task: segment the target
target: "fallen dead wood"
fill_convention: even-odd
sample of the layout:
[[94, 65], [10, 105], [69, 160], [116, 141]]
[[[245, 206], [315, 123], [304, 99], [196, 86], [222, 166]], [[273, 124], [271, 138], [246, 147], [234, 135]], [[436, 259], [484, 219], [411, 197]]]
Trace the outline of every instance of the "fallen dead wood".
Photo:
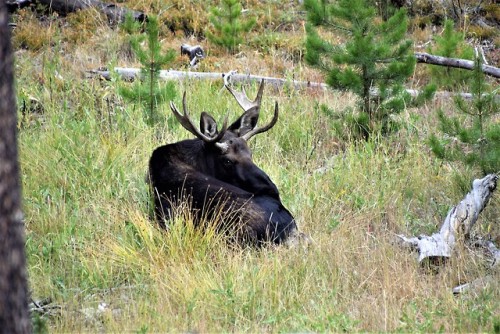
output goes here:
[[458, 286], [452, 289], [454, 294], [460, 294], [471, 291], [477, 291], [482, 290], [489, 287], [498, 282], [498, 277], [497, 275], [500, 271], [500, 250], [491, 241], [487, 240], [481, 240], [474, 242], [474, 246], [482, 248], [492, 260], [491, 269], [492, 273], [487, 275], [483, 277], [480, 277], [472, 281]]
[[32, 0], [6, 0], [6, 4], [8, 12], [11, 13], [28, 6], [32, 3]]
[[[264, 80], [267, 85], [271, 85], [278, 89], [284, 86], [291, 86], [296, 89], [312, 88], [325, 90], [329, 87], [327, 84], [318, 82], [290, 80], [279, 78], [246, 74], [232, 74], [232, 81], [238, 83], [247, 83]], [[174, 70], [160, 70], [160, 78], [166, 80], [182, 80], [189, 79], [212, 80], [222, 79], [227, 73], [208, 72], [178, 71]], [[117, 67], [112, 70], [123, 80], [132, 81], [141, 76], [139, 68], [127, 68]], [[435, 92], [434, 96], [440, 98], [447, 98], [459, 96], [466, 100], [470, 100], [474, 97], [469, 93]], [[112, 76], [112, 71], [104, 70], [89, 70], [88, 73], [99, 76], [106, 80], [111, 80]], [[406, 90], [411, 96], [416, 97], [420, 93], [418, 90], [408, 89]], [[496, 99], [500, 99], [498, 94]]]
[[[441, 57], [443, 56], [432, 55], [427, 53], [415, 52], [415, 56], [417, 60], [417, 62], [422, 63], [444, 66], [449, 67], [460, 68], [470, 70], [474, 70], [474, 61], [464, 59]], [[495, 67], [488, 65], [482, 65], [482, 70], [485, 74], [496, 78], [500, 78], [500, 68]]]
[[36, 313], [41, 316], [52, 316], [59, 315], [61, 311], [62, 307], [60, 305], [56, 305], [52, 304], [52, 299], [50, 298], [46, 298], [41, 300], [37, 300], [31, 299], [31, 303], [28, 305], [30, 313]]
[[483, 277], [480, 277], [472, 281], [458, 286], [452, 289], [453, 294], [461, 294], [466, 293], [472, 291], [480, 291], [490, 287], [497, 283], [498, 279], [497, 275], [500, 270], [500, 249], [498, 249], [494, 243], [488, 240], [475, 240], [472, 246], [477, 247], [481, 249], [492, 259], [491, 268], [492, 273], [487, 275]]
[[[247, 83], [264, 80], [266, 84], [280, 88], [284, 86], [289, 85], [297, 89], [301, 89], [310, 87], [324, 89], [328, 88], [327, 84], [317, 82], [289, 80], [278, 78], [264, 76], [260, 76], [248, 74], [238, 74], [233, 71], [230, 73], [232, 82], [239, 83]], [[213, 80], [222, 79], [229, 74], [214, 72], [196, 72], [186, 71], [162, 70], [160, 73], [160, 78], [166, 80], [184, 80], [189, 78], [194, 79], [204, 79]], [[116, 67], [113, 71], [124, 80], [130, 81], [140, 76], [140, 69], [136, 68], [126, 68]], [[91, 70], [90, 73], [100, 76], [107, 80], [111, 80], [113, 74], [109, 71]]]
[[[439, 232], [430, 236], [422, 235], [418, 237], [408, 238], [402, 235], [397, 235], [401, 240], [402, 245], [418, 251], [419, 253], [418, 261], [421, 263], [425, 260], [430, 260], [434, 262], [442, 262], [449, 258], [453, 255], [453, 251], [457, 242], [469, 241], [470, 237], [470, 232], [477, 220], [481, 212], [486, 206], [492, 194], [496, 187], [498, 176], [494, 174], [490, 174], [483, 178], [474, 180], [472, 189], [459, 204], [450, 210]], [[493, 258], [494, 266], [499, 261], [500, 253], [496, 247], [492, 242], [489, 241], [480, 246], [488, 248]]]
[[142, 12], [128, 9], [124, 7], [119, 7], [114, 4], [110, 4], [95, 0], [9, 0], [9, 10], [12, 11], [33, 4], [38, 4], [46, 6], [49, 9], [63, 15], [85, 9], [90, 8], [94, 8], [106, 15], [111, 24], [115, 24], [124, 21], [126, 15], [130, 15], [137, 21], [142, 22], [146, 20], [147, 16]]
[[458, 295], [458, 294], [462, 294], [471, 291], [480, 291], [488, 288], [492, 286], [497, 283], [498, 279], [492, 275], [486, 275], [488, 276], [481, 277], [476, 279], [471, 282], [460, 285], [452, 289], [453, 294]]
[[[494, 174], [490, 174], [483, 178], [474, 180], [472, 189], [459, 204], [450, 210], [439, 232], [430, 236], [422, 235], [418, 237], [408, 238], [402, 235], [398, 235], [400, 244], [404, 246], [419, 252], [418, 263], [428, 263], [433, 265], [445, 263], [447, 259], [453, 255], [453, 251], [457, 243], [465, 243], [467, 246], [479, 249], [491, 260], [491, 271], [497, 272], [500, 267], [500, 251], [492, 241], [480, 239], [471, 240], [470, 236], [470, 232], [472, 228], [477, 221], [479, 215], [486, 206], [493, 192], [496, 188], [498, 176]], [[453, 294], [460, 294], [471, 291], [482, 290], [497, 282], [495, 275], [490, 274], [483, 277], [478, 278], [468, 283], [463, 284], [453, 288]]]

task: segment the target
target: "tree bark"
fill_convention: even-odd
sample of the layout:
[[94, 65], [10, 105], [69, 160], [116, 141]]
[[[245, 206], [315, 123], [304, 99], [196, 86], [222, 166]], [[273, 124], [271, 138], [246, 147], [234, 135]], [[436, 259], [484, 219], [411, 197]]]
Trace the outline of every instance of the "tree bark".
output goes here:
[[[470, 70], [474, 70], [474, 61], [464, 59], [452, 58], [448, 58], [440, 56], [433, 55], [426, 53], [415, 52], [415, 56], [417, 60], [417, 62], [422, 63], [451, 67], [460, 68]], [[482, 70], [485, 74], [496, 78], [500, 78], [500, 69], [492, 66], [482, 64]]]
[[124, 21], [126, 15], [129, 14], [137, 21], [142, 22], [146, 20], [147, 16], [142, 12], [128, 9], [123, 7], [119, 7], [114, 4], [110, 4], [95, 0], [23, 0], [11, 1], [8, 2], [10, 11], [24, 7], [32, 3], [45, 5], [50, 9], [62, 15], [66, 15], [69, 13], [93, 7], [105, 14], [110, 22], [114, 24]]
[[[429, 236], [424, 235], [410, 238], [400, 235], [399, 236], [403, 245], [418, 251], [419, 255], [418, 259], [421, 264], [425, 259], [437, 260], [444, 260], [452, 256], [454, 248], [457, 242], [462, 242], [469, 239], [469, 235], [472, 228], [476, 222], [480, 213], [486, 206], [492, 194], [496, 187], [498, 176], [494, 174], [490, 174], [481, 179], [477, 179], [473, 181], [473, 188], [459, 204], [450, 210], [439, 232]], [[496, 248], [490, 241], [483, 245], [492, 253], [494, 266], [498, 260], [500, 253]]]
[[31, 331], [31, 325], [28, 312], [28, 304], [26, 263], [24, 247], [24, 227], [22, 219], [20, 186], [16, 132], [17, 123], [16, 118], [16, 108], [14, 92], [13, 58], [10, 40], [10, 29], [8, 25], [8, 14], [5, 2], [0, 1], [0, 57], [0, 333], [26, 333]]

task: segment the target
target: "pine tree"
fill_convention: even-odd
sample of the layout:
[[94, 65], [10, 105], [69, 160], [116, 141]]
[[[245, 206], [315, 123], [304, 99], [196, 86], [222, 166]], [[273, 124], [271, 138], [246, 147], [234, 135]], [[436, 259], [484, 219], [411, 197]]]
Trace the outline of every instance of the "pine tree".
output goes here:
[[214, 32], [207, 30], [206, 33], [208, 40], [215, 44], [226, 48], [230, 53], [234, 53], [239, 45], [244, 41], [244, 34], [250, 31], [256, 23], [256, 18], [250, 18], [244, 21], [240, 19], [242, 12], [242, 7], [239, 0], [221, 0], [221, 8], [211, 8], [211, 14], [209, 18], [214, 30]]
[[[142, 105], [145, 117], [147, 123], [152, 126], [159, 122], [161, 118], [158, 112], [158, 107], [165, 102], [173, 99], [176, 93], [173, 82], [168, 82], [162, 87], [159, 82], [159, 78], [160, 70], [175, 59], [175, 52], [171, 49], [164, 54], [162, 54], [161, 46], [159, 40], [159, 29], [157, 17], [150, 15], [145, 27], [145, 35], [143, 34], [132, 36], [130, 41], [132, 50], [141, 64], [141, 80], [135, 82], [132, 87], [122, 85], [119, 89], [119, 93], [126, 99], [132, 102]], [[123, 28], [127, 30], [133, 31], [133, 25], [126, 21]], [[143, 48], [142, 43], [147, 39], [147, 46]]]
[[[304, 4], [308, 14], [306, 49], [306, 61], [326, 73], [326, 82], [333, 88], [352, 91], [360, 98], [359, 112], [344, 110], [342, 114], [335, 113], [341, 118], [336, 128], [351, 131], [355, 137], [367, 139], [375, 132], [388, 133], [398, 128], [393, 116], [403, 110], [413, 101], [402, 85], [414, 71], [416, 60], [412, 51], [412, 41], [404, 39], [407, 28], [407, 18], [405, 9], [398, 10], [384, 22], [378, 18], [375, 9], [369, 0], [340, 0], [333, 4], [326, 0], [306, 0]], [[340, 33], [347, 38], [344, 45], [335, 45], [320, 36], [316, 27], [320, 27], [331, 33]], [[429, 86], [419, 100], [432, 96], [433, 89]]]
[[500, 104], [497, 99], [498, 88], [494, 91], [488, 83], [484, 74], [481, 69], [482, 65], [481, 59], [477, 58], [470, 85], [472, 96], [472, 101], [466, 101], [458, 96], [455, 100], [455, 105], [460, 115], [453, 117], [447, 117], [442, 109], [438, 111], [440, 129], [444, 136], [439, 139], [435, 134], [431, 135], [429, 142], [433, 153], [439, 158], [450, 161], [460, 161], [469, 166], [478, 167], [483, 175], [500, 172], [500, 123], [494, 121], [500, 115]]
[[[451, 20], [445, 20], [442, 36], [435, 36], [435, 46], [429, 49], [429, 53], [440, 56], [451, 58], [474, 59], [473, 49], [465, 42], [465, 33], [454, 30], [454, 22]], [[431, 65], [430, 70], [432, 79], [440, 88], [451, 89], [456, 88], [464, 85], [472, 76], [470, 71], [461, 69]]]

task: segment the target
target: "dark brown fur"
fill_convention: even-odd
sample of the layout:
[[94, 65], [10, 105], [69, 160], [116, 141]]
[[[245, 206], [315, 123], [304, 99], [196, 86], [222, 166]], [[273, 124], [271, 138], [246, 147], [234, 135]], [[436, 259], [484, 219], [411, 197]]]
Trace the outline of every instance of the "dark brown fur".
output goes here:
[[[149, 163], [150, 179], [155, 201], [155, 214], [160, 225], [165, 227], [167, 222], [173, 218], [177, 205], [188, 202], [197, 224], [220, 217], [220, 228], [239, 240], [243, 240], [258, 244], [267, 242], [280, 243], [296, 232], [297, 227], [294, 218], [286, 208], [282, 205], [278, 190], [267, 174], [253, 163], [250, 150], [243, 136], [257, 126], [258, 110], [248, 110], [226, 130], [225, 126], [219, 133], [216, 123], [210, 115], [203, 113], [200, 122], [202, 131], [198, 132], [187, 118], [185, 107], [185, 100], [183, 100], [185, 114], [181, 117], [173, 104], [172, 109], [182, 124], [199, 138], [179, 142], [158, 147], [153, 153]], [[262, 84], [258, 94], [262, 94]], [[274, 116], [277, 118], [277, 105]]]

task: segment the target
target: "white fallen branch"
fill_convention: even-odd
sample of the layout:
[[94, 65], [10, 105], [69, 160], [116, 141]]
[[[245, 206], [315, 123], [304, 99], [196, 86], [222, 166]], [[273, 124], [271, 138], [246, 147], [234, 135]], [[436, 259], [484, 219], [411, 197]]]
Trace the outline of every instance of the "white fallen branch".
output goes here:
[[[297, 89], [301, 89], [309, 87], [316, 88], [327, 89], [328, 87], [325, 83], [321, 83], [306, 81], [287, 80], [285, 79], [247, 74], [239, 74], [231, 72], [231, 80], [236, 83], [244, 83], [257, 82], [264, 80], [267, 85], [272, 85], [276, 87], [282, 87], [288, 85], [290, 85]], [[161, 70], [159, 75], [160, 79], [169, 80], [202, 79], [206, 79], [210, 80], [223, 79], [226, 74], [218, 72], [199, 72], [187, 71], [165, 70]], [[131, 81], [141, 76], [140, 69], [136, 68], [129, 68], [115, 67], [113, 70], [118, 76], [124, 80]], [[112, 76], [112, 72], [105, 70], [91, 70], [90, 73], [100, 76], [107, 80], [111, 80]]]
[[[415, 56], [417, 60], [417, 62], [443, 66], [459, 68], [469, 70], [473, 70], [475, 65], [474, 61], [465, 59], [454, 58], [450, 58], [419, 52], [415, 52]], [[500, 78], [500, 68], [484, 64], [483, 64], [481, 69], [485, 74], [496, 78]]]
[[[422, 235], [418, 237], [408, 238], [402, 235], [399, 235], [404, 246], [418, 250], [419, 254], [418, 260], [421, 264], [424, 259], [445, 259], [451, 257], [455, 246], [457, 242], [467, 240], [471, 230], [477, 220], [480, 213], [484, 209], [496, 187], [498, 176], [494, 174], [490, 174], [483, 178], [474, 180], [472, 189], [459, 204], [450, 210], [439, 232], [430, 236]], [[500, 254], [493, 243], [489, 242], [487, 246], [493, 253], [494, 257], [497, 261]]]
[[497, 281], [497, 280], [498, 279], [491, 275], [486, 275], [488, 276], [481, 277], [474, 280], [472, 282], [463, 284], [456, 287], [452, 289], [453, 294], [462, 294], [471, 291], [478, 291], [483, 290], [489, 287], [494, 285]]
[[461, 294], [466, 293], [472, 291], [478, 291], [483, 290], [492, 286], [498, 283], [498, 275], [500, 267], [500, 249], [498, 249], [494, 243], [488, 240], [475, 240], [472, 246], [481, 248], [485, 251], [487, 255], [491, 258], [492, 262], [490, 270], [492, 273], [485, 276], [477, 278], [470, 282], [460, 285], [452, 289], [453, 294]]
[[[296, 89], [314, 88], [324, 90], [330, 88], [326, 83], [318, 82], [290, 80], [279, 78], [246, 74], [232, 74], [232, 81], [236, 83], [244, 83], [259, 82], [263, 79], [267, 85], [271, 85], [277, 88], [289, 85]], [[202, 72], [188, 71], [166, 70], [160, 70], [160, 79], [165, 80], [175, 80], [179, 81], [188, 79], [211, 80], [223, 79], [226, 74], [219, 72]], [[131, 68], [115, 67], [113, 71], [105, 70], [90, 70], [86, 72], [101, 77], [106, 80], [111, 80], [114, 72], [123, 80], [132, 81], [141, 76], [141, 70], [138, 68]], [[473, 97], [471, 93], [436, 92], [434, 96], [440, 98], [449, 98], [459, 96], [466, 100], [471, 100]], [[422, 92], [412, 89], [405, 89], [413, 98], [417, 96]], [[378, 93], [374, 91], [372, 93], [375, 97]], [[495, 97], [500, 100], [500, 94]]]

